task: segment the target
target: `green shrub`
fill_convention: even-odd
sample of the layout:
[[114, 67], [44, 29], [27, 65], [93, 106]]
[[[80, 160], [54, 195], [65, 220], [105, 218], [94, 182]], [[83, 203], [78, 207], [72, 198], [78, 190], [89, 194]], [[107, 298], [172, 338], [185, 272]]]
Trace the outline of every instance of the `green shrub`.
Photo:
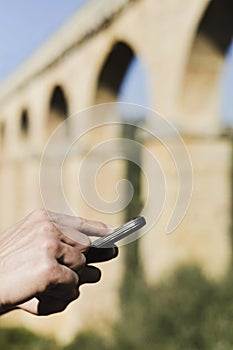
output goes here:
[[114, 336], [111, 344], [107, 343], [104, 339], [91, 333], [77, 338], [68, 350], [80, 349], [117, 350], [184, 350], [233, 350], [233, 274], [229, 273], [221, 283], [214, 283], [207, 280], [197, 267], [186, 267], [179, 270], [170, 279], [158, 285], [149, 287], [141, 280], [129, 278], [130, 285], [121, 289], [122, 306], [120, 319], [113, 327]]
[[71, 344], [65, 347], [64, 350], [89, 350], [93, 349], [100, 350], [109, 350], [109, 346], [110, 346], [104, 338], [97, 334], [92, 331], [85, 331], [87, 332], [80, 333]]
[[116, 326], [115, 341], [117, 345], [116, 348], [123, 350], [134, 349], [154, 350], [155, 349], [176, 350], [180, 349], [197, 350], [218, 350], [222, 349], [227, 350], [233, 348], [233, 275], [229, 274], [221, 283], [214, 283], [207, 280], [197, 268], [193, 267], [187, 267], [179, 270], [175, 275], [164, 283], [159, 285], [146, 288], [142, 291], [141, 287], [137, 290], [141, 291], [141, 297], [138, 297], [134, 287], [128, 306], [126, 304], [122, 310], [122, 317], [120, 322]]
[[[112, 327], [113, 338], [111, 343], [94, 332], [94, 325], [92, 331], [87, 331], [79, 334], [71, 344], [67, 346], [62, 350], [140, 350], [233, 350], [233, 272], [229, 272], [221, 282], [215, 283], [207, 280], [197, 267], [184, 267], [176, 272], [173, 276], [159, 285], [147, 286], [141, 275], [141, 279], [135, 277], [131, 274], [125, 281], [128, 285], [122, 287], [120, 292], [121, 304], [121, 314], [119, 319]], [[0, 329], [0, 350], [58, 350], [58, 346], [53, 341], [41, 338], [27, 331], [20, 329]]]
[[58, 345], [52, 340], [43, 338], [38, 336], [27, 330], [20, 328], [0, 328], [0, 349], [3, 350], [59, 350]]

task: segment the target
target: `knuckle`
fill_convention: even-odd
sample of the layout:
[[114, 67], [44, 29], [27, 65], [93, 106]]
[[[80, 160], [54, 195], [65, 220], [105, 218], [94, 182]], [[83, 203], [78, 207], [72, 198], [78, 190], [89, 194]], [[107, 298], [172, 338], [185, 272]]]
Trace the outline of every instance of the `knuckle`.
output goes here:
[[51, 277], [52, 277], [56, 276], [58, 268], [57, 270], [57, 264], [54, 260], [54, 262], [52, 261], [50, 262], [48, 262], [46, 266], [45, 264], [45, 273], [47, 276], [48, 277], [51, 279]]
[[73, 255], [72, 264], [70, 264], [70, 268], [74, 271], [78, 271], [86, 265], [87, 261], [85, 255], [83, 253], [82, 254], [78, 248]]
[[56, 229], [54, 225], [51, 221], [47, 220], [45, 221], [43, 221], [40, 225], [40, 229], [42, 234], [45, 234], [50, 235], [50, 234], [55, 232]]
[[87, 220], [82, 217], [79, 217], [79, 221], [80, 221], [79, 225], [79, 229], [80, 231], [85, 230], [85, 225], [86, 227]]
[[51, 238], [47, 238], [49, 239], [44, 240], [42, 246], [47, 255], [51, 256], [55, 256], [57, 251], [58, 251], [59, 247], [59, 241], [55, 240], [57, 239]]
[[104, 223], [99, 221], [98, 224], [98, 228], [104, 230], [108, 229], [108, 226]]
[[68, 285], [70, 290], [75, 289], [77, 289], [78, 281], [79, 280], [78, 275], [72, 270], [70, 269], [66, 271], [66, 275], [64, 277], [64, 281], [63, 279], [64, 284]]
[[40, 220], [48, 218], [48, 214], [46, 210], [41, 208], [37, 209], [33, 211], [32, 212], [30, 215], [33, 219], [37, 219], [37, 220], [39, 219]]
[[80, 256], [79, 261], [79, 265], [82, 267], [86, 265], [86, 259], [85, 255], [81, 253]]
[[73, 265], [73, 269], [78, 270], [85, 266], [86, 264], [86, 260], [87, 262], [85, 255], [78, 250], [78, 251], [75, 258]]
[[46, 289], [50, 287], [52, 285], [57, 283], [59, 274], [58, 268], [58, 264], [54, 261], [47, 259], [46, 258], [43, 264], [42, 264], [40, 273], [41, 275], [41, 279], [43, 282], [41, 285], [42, 287]]

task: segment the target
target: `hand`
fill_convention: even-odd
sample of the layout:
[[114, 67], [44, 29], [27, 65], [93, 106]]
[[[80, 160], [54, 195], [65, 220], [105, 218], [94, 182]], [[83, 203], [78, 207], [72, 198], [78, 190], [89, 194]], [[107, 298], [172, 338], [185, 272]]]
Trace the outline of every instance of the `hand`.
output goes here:
[[20, 308], [31, 313], [39, 315], [46, 315], [64, 310], [70, 302], [78, 298], [79, 294], [79, 286], [84, 283], [92, 283], [97, 282], [100, 278], [100, 271], [96, 268], [92, 266], [88, 266], [89, 263], [109, 260], [117, 255], [117, 249], [89, 249], [90, 243], [90, 239], [87, 235], [96, 236], [103, 236], [111, 231], [105, 224], [66, 215], [47, 212], [44, 210], [37, 210], [30, 214], [10, 229], [0, 235], [0, 313], [15, 308]]

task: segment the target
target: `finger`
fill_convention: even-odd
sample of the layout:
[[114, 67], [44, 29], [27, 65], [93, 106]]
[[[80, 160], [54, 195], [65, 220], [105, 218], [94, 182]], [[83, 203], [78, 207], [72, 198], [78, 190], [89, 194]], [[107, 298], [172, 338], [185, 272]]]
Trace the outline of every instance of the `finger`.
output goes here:
[[39, 209], [30, 213], [18, 223], [19, 226], [27, 222], [31, 222], [36, 223], [34, 222], [50, 221], [56, 225], [60, 225], [72, 227], [77, 230], [87, 235], [96, 236], [104, 236], [109, 233], [113, 231], [114, 227], [103, 223], [98, 221], [88, 220], [80, 217], [57, 213], [43, 209]]
[[43, 297], [38, 297], [38, 303], [37, 314], [41, 316], [46, 316], [51, 314], [58, 313], [64, 311], [67, 307], [73, 300], [69, 300], [59, 299], [52, 296], [47, 296]]
[[100, 280], [101, 276], [101, 271], [97, 268], [93, 266], [86, 266], [78, 273], [79, 277], [79, 286], [83, 284], [90, 283], [96, 283]]
[[48, 287], [44, 290], [42, 289], [40, 293], [48, 292], [49, 290], [53, 290], [53, 288], [57, 288], [61, 285], [62, 290], [67, 288], [68, 292], [67, 296], [69, 297], [69, 290], [72, 290], [72, 287], [73, 288], [78, 285], [79, 278], [77, 274], [71, 269], [65, 265], [64, 264], [60, 264], [56, 262], [56, 265], [53, 266], [51, 270], [51, 267], [48, 272], [48, 275], [45, 274], [45, 282]]
[[[35, 297], [19, 305], [18, 308], [22, 309], [33, 314], [40, 315], [47, 315], [58, 312], [62, 311], [66, 308], [69, 303], [78, 298], [79, 294], [78, 286], [79, 280], [78, 274], [67, 267], [59, 264], [57, 264], [51, 270], [50, 268], [49, 275], [45, 274], [46, 284], [47, 286], [43, 288], [40, 292], [35, 295]], [[51, 271], [53, 273], [51, 276]]]
[[94, 236], [104, 236], [108, 234], [113, 231], [113, 227], [98, 221], [89, 220], [79, 217], [72, 216], [64, 214], [60, 214], [49, 211], [48, 213], [52, 221], [53, 221], [58, 225], [73, 227], [75, 229], [87, 235]]
[[31, 314], [36, 315], [45, 316], [63, 311], [68, 306], [69, 302], [65, 302], [61, 300], [55, 299], [51, 297], [48, 298], [40, 300], [38, 298], [34, 298], [27, 302], [19, 305], [18, 308]]
[[80, 246], [71, 246], [67, 244], [61, 242], [60, 247], [59, 255], [57, 256], [57, 260], [59, 263], [68, 267], [71, 269], [76, 271], [80, 269], [84, 266], [86, 262], [86, 258], [84, 254], [82, 253], [85, 252], [88, 248], [89, 247], [84, 247], [82, 252], [80, 248]]
[[63, 225], [59, 225], [55, 223], [56, 228], [65, 236], [60, 238], [62, 239], [61, 240], [68, 244], [72, 246], [76, 246], [77, 244], [78, 243], [80, 247], [80, 250], [84, 251], [90, 246], [91, 242], [90, 238], [86, 235], [77, 230], [72, 227]]
[[91, 247], [87, 253], [86, 254], [86, 262], [87, 264], [92, 263], [96, 263], [101, 262], [108, 261], [117, 257], [118, 253], [118, 249], [117, 247], [111, 248], [97, 248]]
[[[64, 310], [71, 302], [79, 297], [79, 291], [78, 286], [73, 286], [72, 292], [67, 293], [67, 289], [57, 287], [49, 291], [40, 294], [28, 301], [17, 306], [20, 309], [35, 315], [48, 315], [60, 312]], [[62, 295], [60, 289], [64, 289]], [[70, 296], [67, 298], [67, 294]]]

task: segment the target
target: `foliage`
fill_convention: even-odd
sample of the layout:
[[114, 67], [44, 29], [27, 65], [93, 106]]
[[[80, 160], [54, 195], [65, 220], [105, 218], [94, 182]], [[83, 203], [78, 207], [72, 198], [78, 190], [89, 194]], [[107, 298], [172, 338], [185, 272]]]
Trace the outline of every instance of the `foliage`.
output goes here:
[[[158, 285], [147, 286], [145, 282], [131, 276], [127, 288], [122, 286], [120, 293], [122, 303], [120, 319], [113, 326], [113, 338], [111, 343], [103, 337], [94, 333], [94, 330], [84, 332], [78, 335], [72, 343], [64, 348], [64, 350], [90, 350], [94, 349], [103, 350], [178, 350], [182, 349], [195, 350], [231, 350], [233, 346], [233, 273], [228, 273], [224, 279], [218, 283], [210, 282], [197, 267], [185, 267], [176, 272], [171, 278]], [[54, 342], [42, 339], [24, 330], [0, 330], [0, 349], [19, 350], [23, 349], [38, 350], [57, 350], [58, 348]]]
[[93, 349], [104, 350], [109, 350], [110, 348], [108, 343], [104, 338], [97, 334], [92, 331], [85, 331], [77, 336], [73, 342], [71, 344], [64, 348], [64, 350], [89, 350]]
[[59, 350], [58, 345], [52, 340], [43, 338], [36, 335], [29, 331], [22, 328], [0, 328], [0, 349], [3, 350]]
[[172, 278], [159, 285], [149, 287], [137, 280], [131, 286], [131, 294], [129, 299], [129, 288], [126, 289], [128, 299], [125, 302], [124, 293], [125, 289], [121, 289], [122, 307], [121, 319], [114, 325], [114, 338], [111, 344], [107, 344], [105, 340], [98, 338], [95, 343], [95, 338], [87, 332], [82, 335], [81, 340], [85, 339], [85, 348], [80, 345], [79, 336], [68, 350], [79, 349], [84, 349], [113, 350], [142, 350], [178, 350], [182, 349], [195, 350], [228, 350], [233, 349], [233, 274], [229, 273], [221, 283], [215, 283], [211, 282], [204, 277], [200, 270], [194, 267], [181, 268]]

